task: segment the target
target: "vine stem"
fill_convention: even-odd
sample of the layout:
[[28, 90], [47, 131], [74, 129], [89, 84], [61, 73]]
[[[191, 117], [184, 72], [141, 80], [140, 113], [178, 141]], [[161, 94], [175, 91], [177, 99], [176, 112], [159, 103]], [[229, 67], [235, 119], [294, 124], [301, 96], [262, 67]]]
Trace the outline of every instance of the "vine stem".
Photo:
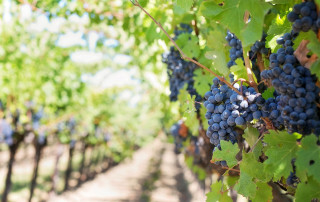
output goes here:
[[223, 77], [222, 77], [215, 73], [207, 67], [195, 60], [187, 56], [175, 42], [170, 36], [168, 33], [157, 20], [153, 17], [141, 6], [137, 0], [130, 0], [133, 4], [135, 6], [139, 7], [144, 13], [150, 17], [153, 21], [165, 34], [178, 50], [181, 56], [181, 58], [189, 61], [204, 69], [209, 72], [213, 75], [217, 77], [220, 81], [224, 83], [233, 90], [239, 94], [241, 94], [237, 89], [233, 87], [231, 83], [230, 83]]
[[[258, 87], [255, 81], [254, 80], [253, 75], [250, 64], [249, 52], [246, 52], [243, 48], [243, 55], [246, 69], [250, 85], [251, 86], [257, 91], [255, 92], [259, 92]], [[244, 22], [247, 23], [249, 19], [249, 13], [250, 12], [246, 11], [244, 17]]]
[[[220, 167], [223, 169], [230, 171], [232, 171], [240, 173], [240, 170], [234, 169], [232, 168], [234, 167], [238, 165], [239, 165], [239, 163], [237, 164], [231, 168], [226, 167], [222, 166]], [[210, 160], [210, 163], [214, 163], [214, 161]]]
[[235, 169], [222, 166], [222, 169], [225, 169], [229, 171], [232, 171], [240, 173], [240, 170]]
[[250, 82], [242, 78], [238, 78], [240, 79], [236, 79], [232, 84], [233, 85], [239, 81], [244, 82], [250, 85]]
[[265, 71], [265, 67], [263, 62], [262, 55], [261, 53], [257, 53], [257, 63], [260, 71], [261, 73], [264, 69]]

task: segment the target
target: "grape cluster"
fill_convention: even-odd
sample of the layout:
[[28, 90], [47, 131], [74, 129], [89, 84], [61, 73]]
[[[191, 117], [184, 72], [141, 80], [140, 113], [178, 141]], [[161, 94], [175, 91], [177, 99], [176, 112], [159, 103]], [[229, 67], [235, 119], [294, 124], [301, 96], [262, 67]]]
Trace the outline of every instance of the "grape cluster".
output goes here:
[[176, 150], [174, 150], [176, 154], [182, 153], [181, 152], [181, 148], [183, 148], [183, 144], [182, 144], [186, 139], [186, 138], [180, 135], [180, 129], [183, 122], [181, 121], [179, 121], [179, 122], [175, 124], [171, 127], [170, 132], [174, 139], [175, 149]]
[[225, 39], [226, 39], [228, 43], [231, 48], [229, 51], [229, 54], [230, 60], [227, 65], [229, 68], [237, 63], [234, 62], [239, 58], [243, 59], [243, 51], [241, 41], [232, 33], [228, 31]]
[[[266, 55], [269, 53], [269, 49], [265, 47], [265, 43], [267, 35], [264, 32], [260, 41], [256, 41], [251, 47], [250, 51], [249, 52], [249, 57], [251, 61], [252, 65], [252, 70], [256, 77], [258, 82], [262, 81], [261, 80], [260, 75], [260, 70], [257, 61], [257, 54], [259, 53], [262, 55]], [[227, 34], [226, 39], [231, 47], [229, 51], [229, 56], [230, 60], [227, 65], [229, 68], [234, 65], [236, 64], [235, 61], [236, 59], [241, 58], [243, 61], [242, 45], [241, 41], [233, 34], [232, 33], [228, 31]], [[267, 87], [262, 84], [257, 87], [259, 87], [259, 91], [264, 91]]]
[[111, 135], [112, 137], [111, 133], [107, 132], [104, 132], [104, 140], [105, 142], [109, 142], [111, 139]]
[[[241, 58], [243, 61], [243, 53], [242, 44], [240, 40], [232, 33], [228, 31], [225, 39], [227, 40], [228, 44], [231, 48], [229, 51], [229, 56], [230, 60], [227, 65], [228, 65], [229, 68], [235, 64], [236, 59]], [[260, 53], [265, 55], [268, 54], [269, 50], [269, 49], [265, 47], [266, 34], [264, 32], [260, 41], [256, 41], [254, 44], [251, 48], [249, 54], [249, 56], [252, 62], [255, 63], [257, 53]]]
[[293, 172], [290, 172], [290, 174], [287, 179], [286, 182], [286, 184], [294, 188], [296, 188], [298, 183], [300, 182], [300, 179], [296, 176], [296, 172], [295, 159], [292, 159], [291, 163], [293, 168]]
[[34, 130], [37, 130], [38, 129], [40, 125], [40, 121], [44, 114], [43, 109], [42, 107], [38, 112], [34, 113], [32, 113], [32, 125]]
[[[251, 87], [241, 86], [237, 84], [234, 84], [234, 87], [238, 90], [242, 92], [242, 94], [239, 94], [220, 81], [217, 77], [213, 79], [213, 84], [211, 87], [211, 91], [208, 91], [204, 96], [206, 100], [204, 104], [207, 110], [205, 117], [208, 121], [209, 126], [206, 133], [207, 137], [209, 137], [212, 144], [220, 150], [220, 141], [223, 140], [230, 141], [233, 143], [237, 143], [237, 137], [236, 126], [244, 126], [249, 123], [255, 119], [259, 119], [264, 115], [262, 110], [266, 102], [262, 96], [258, 93]], [[233, 81], [233, 75], [230, 75], [230, 80]]]
[[294, 32], [301, 32], [299, 31], [307, 32], [311, 29], [315, 32], [317, 32], [320, 27], [320, 18], [317, 13], [316, 6], [316, 4], [312, 1], [308, 1], [297, 4], [293, 7], [293, 11], [289, 13], [287, 17], [290, 22], [293, 22], [292, 28]]
[[203, 144], [203, 139], [198, 136], [191, 136], [190, 139], [190, 145], [187, 151], [186, 150], [186, 154], [193, 156], [193, 164], [198, 165], [196, 164], [200, 164], [201, 161], [200, 148]]
[[283, 46], [275, 53], [271, 54], [269, 58], [270, 62], [270, 69], [262, 71], [260, 76], [270, 82], [275, 89], [277, 95], [272, 105], [278, 110], [277, 115], [281, 117], [277, 120], [282, 120], [283, 123], [288, 132], [292, 133], [294, 132], [298, 132], [305, 135], [313, 132], [318, 135], [320, 134], [320, 129], [319, 112], [316, 104], [319, 100], [319, 94], [320, 90], [316, 85], [317, 77], [311, 74], [310, 70], [302, 66], [293, 54], [294, 50], [292, 47], [293, 43], [292, 41], [295, 36], [291, 33], [287, 33], [282, 37], [277, 40], [278, 44]]
[[8, 146], [14, 145], [13, 144], [13, 131], [11, 126], [5, 119], [1, 119], [0, 122], [0, 129], [1, 127], [0, 134], [0, 142], [4, 141]]
[[38, 135], [38, 136], [37, 140], [40, 145], [45, 145], [47, 140], [46, 137], [46, 133], [43, 131], [41, 131]]
[[258, 53], [260, 53], [264, 55], [267, 55], [269, 51], [269, 49], [265, 47], [265, 43], [267, 35], [264, 32], [260, 41], [256, 41], [252, 47], [251, 48], [250, 58], [255, 58], [254, 56]]
[[174, 31], [174, 35], [176, 35], [172, 38], [175, 40], [177, 39], [180, 34], [188, 33], [192, 33], [193, 30], [188, 24], [180, 23], [179, 27], [176, 27]]
[[[180, 53], [171, 46], [169, 53], [163, 54], [162, 62], [167, 64], [167, 73], [169, 77], [170, 95], [170, 101], [175, 101], [178, 99], [179, 91], [183, 88], [186, 83], [187, 85], [187, 90], [189, 94], [196, 97], [195, 101], [199, 102], [203, 99], [201, 97], [194, 88], [194, 79], [193, 81], [194, 70], [198, 68], [194, 63], [186, 61], [182, 59]], [[182, 24], [180, 26], [182, 30], [176, 28], [175, 34], [177, 35], [173, 38], [176, 39], [179, 34], [189, 32], [193, 30], [188, 26], [190, 25]], [[199, 109], [200, 105], [196, 103], [196, 108]]]
[[163, 62], [167, 64], [167, 71], [169, 78], [170, 92], [171, 90], [170, 99], [172, 101], [176, 101], [178, 97], [179, 91], [179, 90], [183, 88], [186, 83], [187, 85], [187, 91], [192, 95], [196, 95], [196, 99], [199, 99], [196, 101], [201, 101], [201, 97], [197, 95], [196, 91], [193, 87], [194, 83], [193, 77], [193, 73], [194, 71], [197, 67], [194, 63], [186, 61], [182, 59], [180, 53], [173, 48], [175, 47], [171, 47], [169, 53], [163, 55]]

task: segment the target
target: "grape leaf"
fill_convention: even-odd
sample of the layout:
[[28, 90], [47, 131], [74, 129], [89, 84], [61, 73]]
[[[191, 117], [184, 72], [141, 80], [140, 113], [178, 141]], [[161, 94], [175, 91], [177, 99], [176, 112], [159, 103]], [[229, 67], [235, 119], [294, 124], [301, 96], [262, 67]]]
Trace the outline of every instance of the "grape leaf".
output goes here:
[[177, 5], [181, 8], [186, 12], [190, 10], [190, 9], [193, 4], [193, 0], [177, 0]]
[[211, 60], [212, 60], [214, 69], [220, 73], [221, 74], [225, 76], [229, 75], [229, 69], [227, 67], [226, 56], [223, 52], [216, 50], [212, 51], [210, 51], [206, 52], [205, 57]]
[[312, 31], [310, 31], [310, 34], [308, 40], [309, 38], [309, 45], [308, 43], [307, 48], [315, 54], [320, 57], [320, 43], [317, 39], [317, 38], [316, 34]]
[[[236, 63], [236, 65], [233, 65], [230, 69], [230, 71], [234, 74], [236, 79], [242, 78], [243, 79], [248, 80], [248, 76], [247, 73], [246, 68], [243, 63], [243, 60], [239, 58], [235, 61]], [[255, 81], [256, 83], [257, 81], [255, 74], [252, 74]]]
[[290, 172], [293, 169], [291, 164], [291, 160], [296, 157], [296, 151], [298, 150], [298, 146], [296, 142], [297, 137], [288, 133], [284, 131], [282, 132], [277, 132], [270, 129], [270, 134], [265, 135], [264, 142], [267, 144], [266, 148], [265, 153], [268, 158], [264, 163], [266, 164], [265, 168], [266, 172], [273, 173], [274, 175], [274, 180], [278, 180], [283, 176], [289, 176]]
[[291, 23], [287, 20], [287, 14], [285, 13], [281, 15], [279, 14], [274, 18], [271, 24], [267, 33], [268, 33], [268, 36], [266, 38], [266, 46], [270, 48], [271, 48], [272, 52], [275, 52], [280, 46], [276, 43], [276, 39], [283, 35], [284, 33], [289, 32], [291, 31], [292, 27]]
[[[269, 4], [262, 0], [227, 0], [222, 7], [222, 11], [218, 15], [214, 17], [216, 20], [220, 21], [221, 24], [225, 26], [241, 40], [243, 47], [247, 47], [251, 45], [256, 41], [260, 39], [262, 35], [264, 18], [270, 8]], [[244, 21], [245, 12], [249, 12], [250, 16], [250, 22], [246, 24]], [[214, 8], [213, 12], [218, 12], [218, 8]]]
[[226, 178], [228, 186], [233, 186], [238, 182], [239, 178], [239, 176], [225, 176], [227, 179]]
[[320, 60], [318, 60], [312, 64], [310, 68], [312, 74], [316, 74], [317, 77], [320, 78]]
[[177, 44], [186, 55], [191, 58], [198, 58], [200, 54], [200, 49], [198, 43], [198, 39], [197, 37], [187, 33], [184, 33], [179, 35], [176, 41]]
[[311, 136], [304, 137], [301, 142], [301, 149], [300, 147], [297, 153], [296, 163], [297, 169], [303, 171], [307, 172], [308, 176], [311, 176], [320, 183], [320, 148], [317, 144], [318, 138], [314, 135], [309, 135]]
[[226, 50], [226, 47], [225, 49], [227, 42], [225, 38], [226, 32], [226, 31], [223, 27], [218, 24], [215, 24], [214, 27], [214, 31], [211, 31], [207, 37], [207, 46], [212, 49], [217, 50], [221, 50], [219, 51]]
[[273, 198], [272, 193], [272, 189], [267, 183], [257, 182], [256, 185], [257, 185], [257, 189], [255, 197], [253, 198], [252, 199], [253, 202], [270, 201], [272, 201]]
[[213, 0], [209, 0], [211, 1], [203, 1], [200, 7], [200, 12], [205, 18], [209, 19], [215, 16], [221, 12], [222, 10], [222, 8]]
[[221, 146], [221, 152], [220, 150], [216, 150], [213, 154], [212, 159], [214, 162], [217, 161], [225, 160], [230, 168], [236, 165], [237, 163], [236, 154], [240, 151], [237, 145], [238, 144], [233, 144], [230, 142], [224, 141], [222, 141], [220, 142]]
[[204, 180], [206, 177], [206, 173], [204, 169], [196, 165], [193, 165], [193, 167], [192, 171], [196, 174], [197, 174], [199, 180]]
[[194, 71], [194, 86], [196, 90], [200, 95], [204, 95], [206, 92], [210, 90], [210, 85], [212, 81], [212, 76], [208, 73], [202, 70], [202, 69], [198, 69]]
[[299, 183], [297, 187], [296, 194], [296, 202], [303, 202], [310, 201], [315, 198], [320, 199], [320, 183], [311, 178], [309, 178], [307, 183]]
[[[258, 130], [258, 129], [251, 127], [247, 127], [244, 132], [244, 134], [243, 136], [248, 144], [252, 148], [255, 143], [256, 143], [258, 139], [260, 134]], [[263, 145], [261, 141], [259, 141], [256, 145], [253, 151], [253, 153], [256, 159], [258, 159], [261, 154]]]
[[228, 194], [227, 188], [225, 184], [224, 186], [220, 180], [219, 182], [213, 183], [211, 186], [211, 190], [210, 192], [206, 194], [207, 197], [206, 201], [209, 202], [217, 202], [215, 201], [222, 202], [232, 202], [232, 200]]
[[268, 35], [274, 37], [272, 36], [280, 35], [285, 34], [283, 33], [290, 32], [292, 28], [292, 27], [291, 23], [287, 20], [286, 13], [285, 13], [281, 16], [282, 15], [277, 15], [274, 19], [267, 33]]
[[192, 168], [194, 159], [192, 156], [186, 156], [185, 161], [186, 165], [190, 168]]
[[274, 87], [267, 87], [269, 88], [262, 93], [262, 97], [267, 100], [269, 98], [274, 97], [273, 92], [274, 94], [275, 89], [274, 91]]
[[[201, 117], [205, 117], [205, 115], [207, 111], [207, 110], [204, 105], [201, 105], [200, 111]], [[207, 130], [209, 126], [207, 120], [205, 120], [201, 123], [203, 124], [203, 128], [206, 130]]]
[[185, 123], [193, 134], [196, 134], [198, 131], [199, 126], [199, 122], [197, 119], [197, 117], [195, 105], [195, 96], [190, 97], [192, 96], [186, 91], [186, 86], [185, 84], [185, 88], [180, 90], [180, 92], [178, 98], [182, 106], [181, 105], [181, 110], [185, 119]]
[[240, 179], [239, 178], [238, 184], [236, 184], [234, 188], [238, 193], [244, 195], [242, 196], [253, 198], [255, 196], [256, 192], [256, 185], [252, 180], [253, 178], [245, 172], [241, 172]]
[[258, 162], [253, 153], [245, 153], [244, 151], [242, 156], [243, 156], [242, 160], [240, 164], [240, 169], [241, 175], [243, 171], [252, 177], [264, 182], [268, 182], [271, 178], [272, 177], [270, 173], [271, 172], [262, 172], [264, 168], [264, 167], [263, 163]]
[[280, 47], [277, 43], [276, 40], [282, 35], [278, 35], [272, 36], [273, 35], [268, 35], [266, 38], [266, 47], [270, 48], [272, 52], [276, 52], [276, 50]]
[[144, 7], [148, 4], [148, 0], [139, 0], [139, 4], [143, 7]]
[[230, 71], [229, 70], [227, 66], [227, 59], [228, 51], [226, 47], [226, 43], [225, 36], [226, 30], [220, 25], [216, 23], [213, 25], [214, 31], [210, 32], [208, 36], [207, 37], [207, 47], [211, 49], [213, 51], [207, 51], [205, 56], [213, 61], [213, 65], [216, 71], [220, 72], [222, 74], [227, 77], [228, 76]]

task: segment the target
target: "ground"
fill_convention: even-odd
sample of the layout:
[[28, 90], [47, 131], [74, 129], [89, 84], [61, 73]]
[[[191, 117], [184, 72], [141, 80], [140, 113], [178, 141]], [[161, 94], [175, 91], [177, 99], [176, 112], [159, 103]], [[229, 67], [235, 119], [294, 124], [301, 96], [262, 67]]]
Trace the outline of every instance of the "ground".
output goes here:
[[155, 141], [137, 151], [131, 159], [127, 159], [122, 163], [112, 168], [105, 173], [99, 174], [95, 179], [84, 184], [78, 189], [66, 192], [59, 196], [55, 196], [49, 200], [55, 202], [88, 201], [92, 202], [111, 201], [139, 201], [172, 202], [205, 201], [205, 192], [201, 187], [199, 182], [183, 162], [183, 156], [174, 154], [174, 146], [165, 142], [157, 138]]

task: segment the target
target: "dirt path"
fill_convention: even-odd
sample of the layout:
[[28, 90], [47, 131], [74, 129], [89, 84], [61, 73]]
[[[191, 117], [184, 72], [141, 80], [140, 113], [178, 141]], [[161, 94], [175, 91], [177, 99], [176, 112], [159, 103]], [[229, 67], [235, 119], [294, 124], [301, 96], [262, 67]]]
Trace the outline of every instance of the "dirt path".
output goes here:
[[139, 150], [134, 154], [132, 159], [129, 159], [117, 166], [109, 170], [105, 173], [99, 175], [93, 180], [84, 184], [78, 189], [74, 191], [70, 191], [66, 192], [60, 196], [54, 197], [49, 201], [56, 202], [64, 202], [81, 201], [99, 202], [103, 201], [110, 202], [139, 201], [172, 202], [205, 201], [205, 197], [198, 184], [191, 174], [187, 172], [178, 156], [174, 154], [173, 146], [165, 143], [158, 138], [151, 144]]

